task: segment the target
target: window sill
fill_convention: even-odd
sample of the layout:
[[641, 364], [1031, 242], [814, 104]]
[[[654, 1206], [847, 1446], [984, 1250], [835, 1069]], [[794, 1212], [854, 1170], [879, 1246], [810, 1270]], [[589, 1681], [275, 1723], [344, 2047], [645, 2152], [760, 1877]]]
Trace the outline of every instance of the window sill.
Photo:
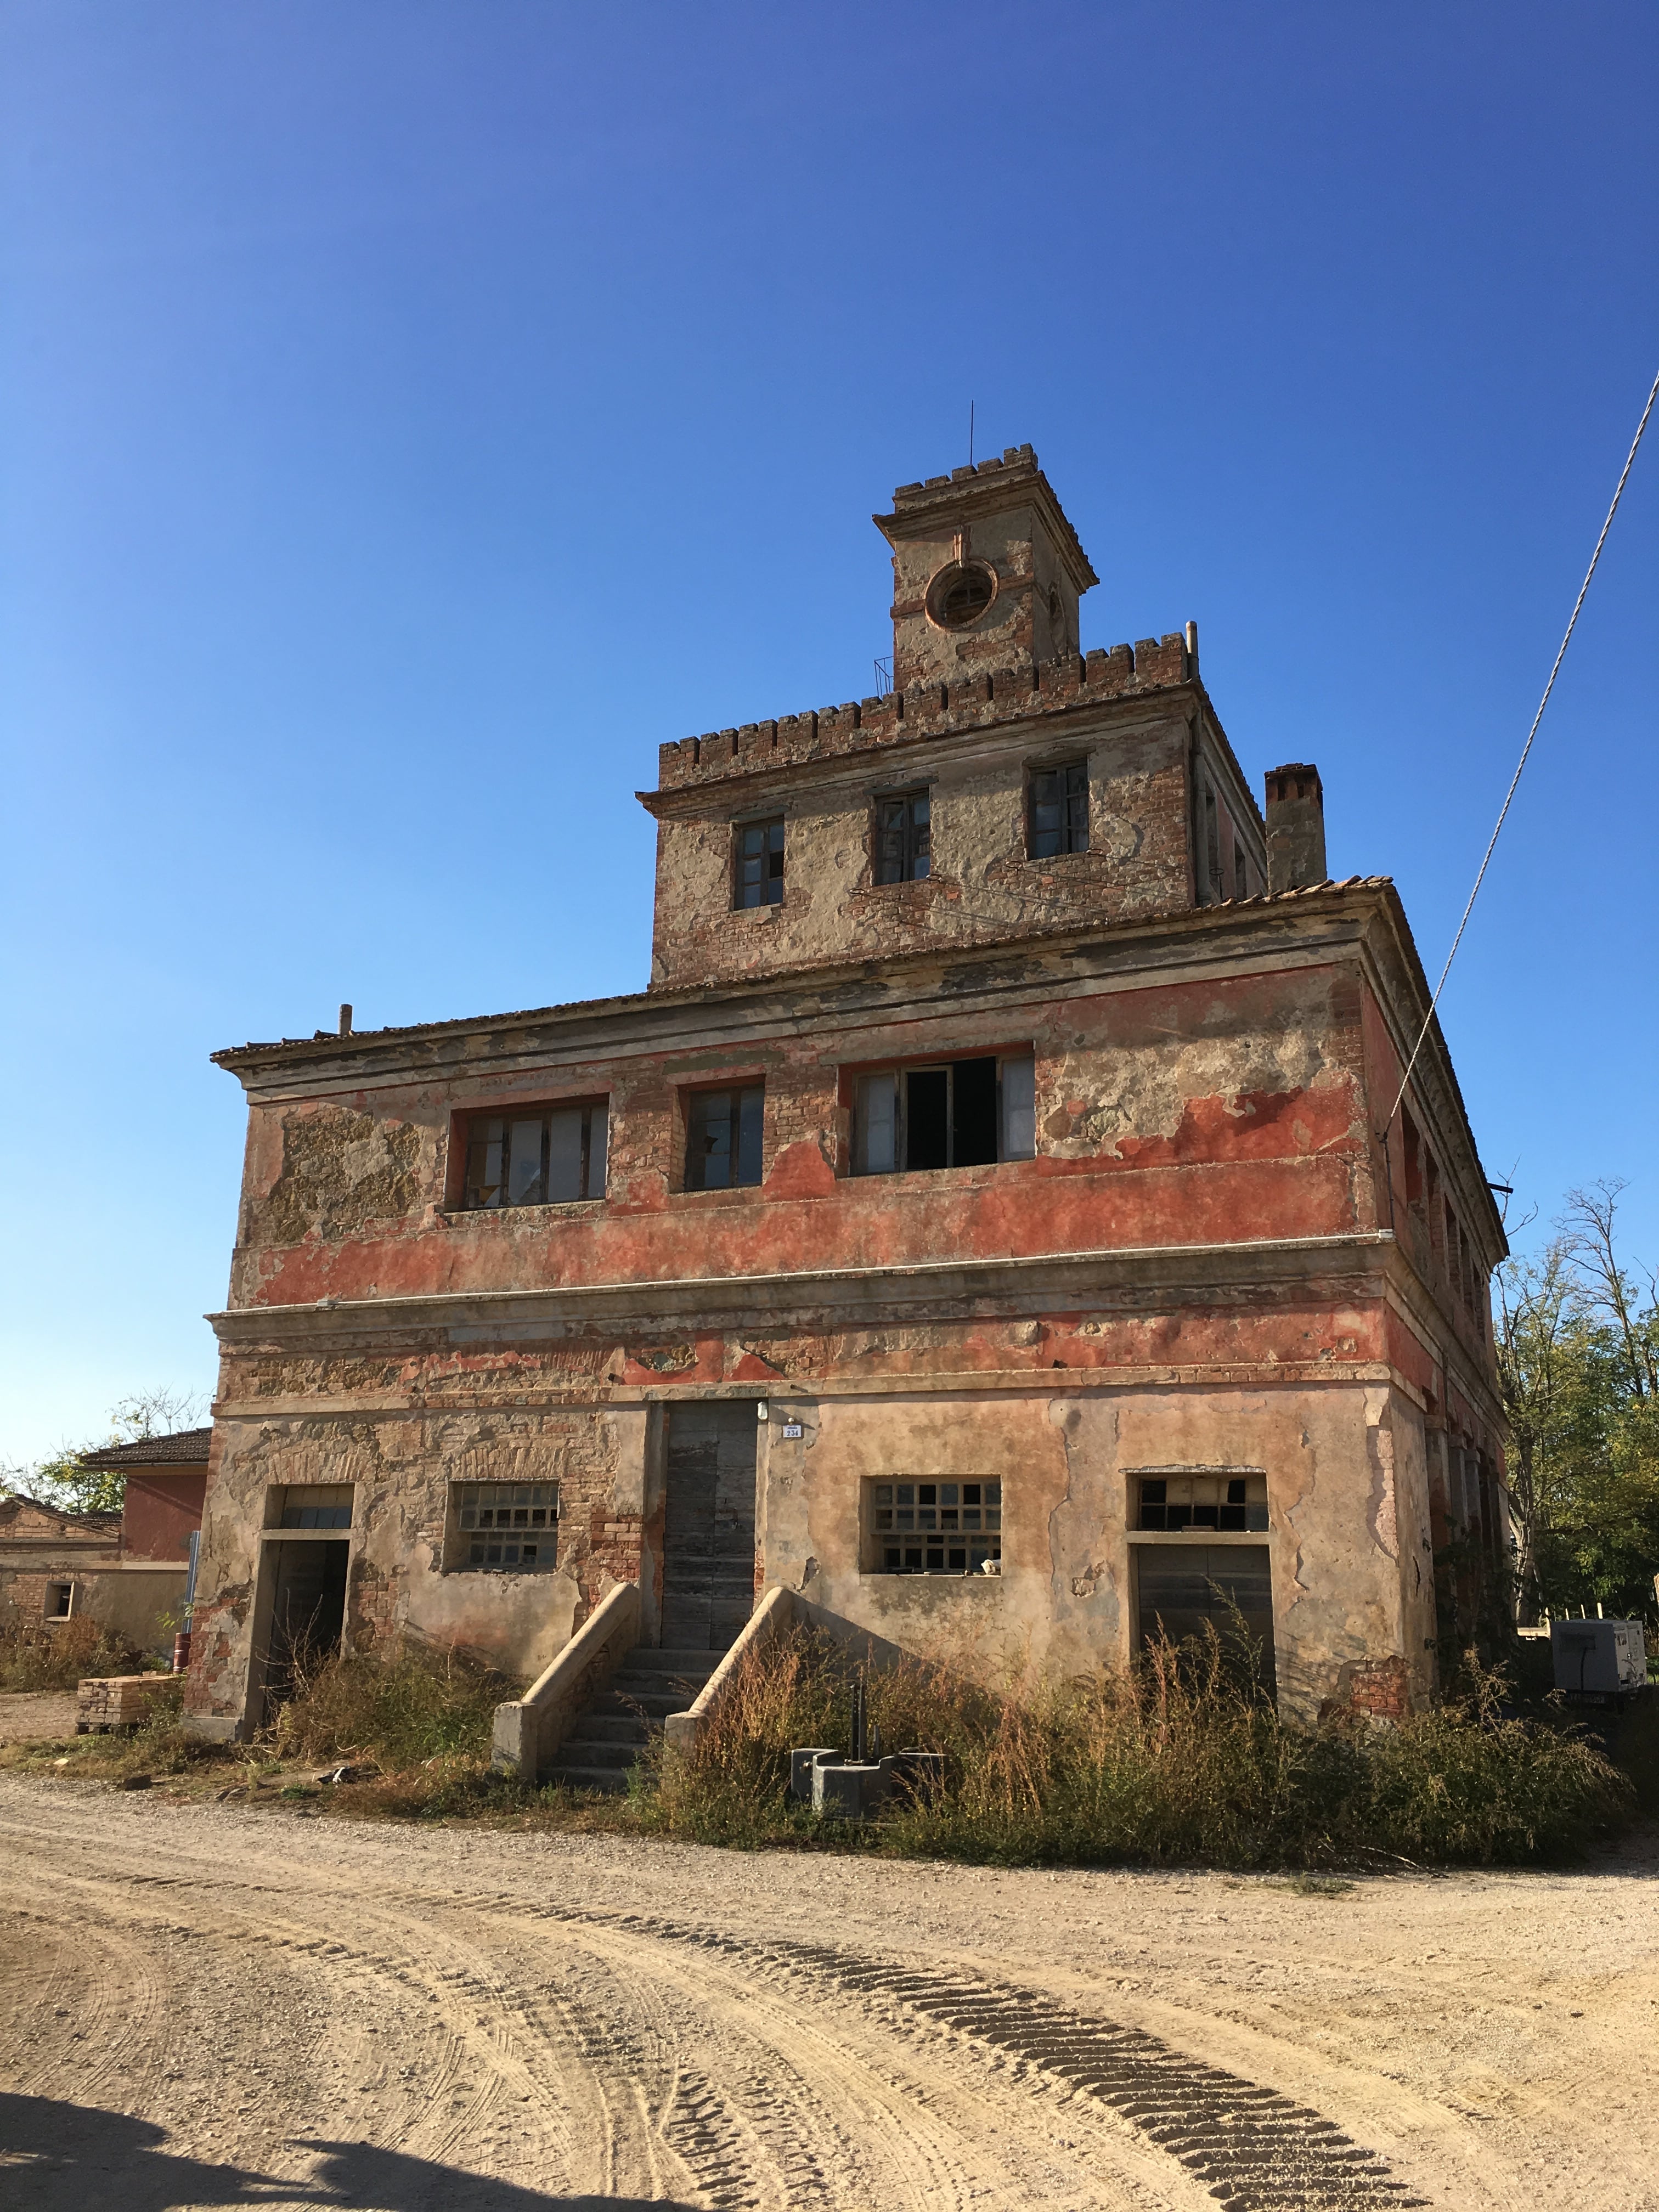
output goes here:
[[1184, 1541], [1195, 1541], [1214, 1546], [1259, 1546], [1269, 1540], [1274, 1532], [1271, 1528], [1259, 1530], [1218, 1530], [1203, 1528], [1163, 1531], [1135, 1529], [1127, 1532], [1127, 1540], [1132, 1545], [1181, 1543]]
[[860, 1570], [860, 1582], [879, 1582], [893, 1583], [949, 1583], [998, 1587], [1004, 1579], [1004, 1574], [987, 1575], [978, 1571], [949, 1571], [945, 1570], [921, 1571]]
[[566, 1216], [600, 1212], [609, 1201], [605, 1197], [490, 1207], [446, 1206], [438, 1208], [438, 1218], [447, 1221], [463, 1221], [544, 1215]]
[[729, 910], [732, 920], [747, 922], [769, 921], [781, 914], [785, 902], [780, 902], [756, 907], [734, 907]]

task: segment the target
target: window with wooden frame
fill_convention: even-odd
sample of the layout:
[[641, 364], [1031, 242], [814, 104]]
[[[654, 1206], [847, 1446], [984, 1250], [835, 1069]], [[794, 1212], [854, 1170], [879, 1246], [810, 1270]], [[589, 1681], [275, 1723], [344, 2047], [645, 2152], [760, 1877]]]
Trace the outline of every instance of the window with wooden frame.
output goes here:
[[46, 1588], [45, 1616], [47, 1620], [67, 1620], [73, 1616], [75, 1586], [72, 1581], [50, 1582]]
[[1035, 1156], [1034, 1058], [1030, 1054], [970, 1058], [872, 1072], [858, 1077], [854, 1107], [854, 1171], [860, 1175], [986, 1164]]
[[763, 820], [738, 823], [734, 828], [733, 880], [733, 905], [737, 909], [751, 908], [781, 903], [783, 894], [785, 849], [785, 823], [781, 815]]
[[882, 796], [875, 801], [872, 863], [873, 881], [879, 885], [926, 878], [930, 873], [930, 794], [927, 787]]
[[560, 1204], [605, 1196], [608, 1122], [608, 1103], [601, 1100], [520, 1109], [496, 1115], [474, 1115], [466, 1121], [465, 1179], [460, 1203], [467, 1210]]
[[1029, 855], [1033, 860], [1084, 851], [1089, 847], [1088, 766], [1085, 759], [1031, 770], [1029, 786]]
[[764, 1085], [760, 1082], [715, 1090], [690, 1091], [686, 1101], [687, 1150], [684, 1187], [689, 1192], [759, 1185], [763, 1178]]
[[451, 1485], [453, 1532], [449, 1563], [452, 1569], [503, 1572], [545, 1572], [556, 1565], [559, 1493], [557, 1483], [457, 1482]]
[[1001, 1485], [1000, 1480], [955, 1481], [891, 1479], [866, 1482], [868, 1572], [963, 1575], [985, 1572], [988, 1565], [1000, 1572]]

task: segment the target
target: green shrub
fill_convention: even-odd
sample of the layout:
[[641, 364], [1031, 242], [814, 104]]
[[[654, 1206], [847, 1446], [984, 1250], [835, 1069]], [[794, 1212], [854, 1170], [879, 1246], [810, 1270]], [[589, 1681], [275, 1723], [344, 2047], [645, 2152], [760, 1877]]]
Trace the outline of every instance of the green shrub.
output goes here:
[[385, 1655], [339, 1652], [300, 1674], [294, 1696], [279, 1707], [267, 1737], [277, 1759], [374, 1762], [390, 1772], [402, 1772], [429, 1760], [456, 1758], [488, 1760], [495, 1705], [516, 1695], [519, 1685], [458, 1648], [441, 1651], [410, 1642]]
[[[887, 1751], [915, 1747], [945, 1753], [945, 1785], [933, 1799], [894, 1805], [866, 1827], [833, 1831], [836, 1842], [903, 1853], [1006, 1863], [1210, 1863], [1249, 1868], [1416, 1863], [1522, 1863], [1573, 1856], [1618, 1832], [1633, 1808], [1630, 1785], [1595, 1749], [1564, 1728], [1501, 1717], [1497, 1680], [1473, 1671], [1468, 1696], [1392, 1725], [1351, 1716], [1316, 1729], [1287, 1722], [1237, 1681], [1218, 1638], [1195, 1654], [1155, 1647], [1129, 1675], [1109, 1674], [1003, 1698], [936, 1667], [909, 1660], [869, 1675], [868, 1711]], [[655, 1804], [639, 1808], [658, 1828], [698, 1841], [746, 1844], [832, 1836], [787, 1798], [787, 1753], [793, 1745], [848, 1747], [848, 1683], [843, 1658], [825, 1639], [798, 1632], [741, 1663], [726, 1699], [690, 1751], [658, 1751]]]

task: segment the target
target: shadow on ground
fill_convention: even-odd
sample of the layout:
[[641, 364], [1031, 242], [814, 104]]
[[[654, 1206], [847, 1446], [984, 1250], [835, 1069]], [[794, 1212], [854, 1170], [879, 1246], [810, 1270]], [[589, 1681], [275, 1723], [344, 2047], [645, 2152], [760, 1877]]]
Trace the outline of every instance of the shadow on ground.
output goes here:
[[[371, 2144], [303, 2141], [315, 2162], [307, 2179], [289, 2179], [171, 2153], [166, 2129], [143, 2119], [48, 2099], [0, 2094], [0, 2197], [10, 2212], [158, 2212], [178, 2209], [270, 2204], [351, 2208], [351, 2212], [647, 2212], [642, 2201], [554, 2195], [471, 2173]], [[688, 2208], [658, 2203], [650, 2212], [690, 2212]]]

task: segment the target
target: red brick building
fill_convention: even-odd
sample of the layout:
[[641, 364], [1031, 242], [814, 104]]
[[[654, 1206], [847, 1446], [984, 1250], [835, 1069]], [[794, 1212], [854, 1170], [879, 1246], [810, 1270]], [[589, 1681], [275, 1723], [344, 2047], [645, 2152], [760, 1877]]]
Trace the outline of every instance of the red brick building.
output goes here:
[[142, 1651], [170, 1655], [175, 1632], [182, 1625], [191, 1537], [201, 1523], [212, 1431], [205, 1427], [138, 1440], [86, 1454], [82, 1464], [123, 1476], [120, 1512], [70, 1515], [23, 1497], [0, 1498], [0, 1619], [43, 1624], [50, 1632], [72, 1621], [89, 1621]]
[[1094, 574], [1029, 447], [895, 495], [894, 691], [662, 748], [653, 977], [643, 994], [465, 1021], [247, 1046], [217, 1055], [249, 1097], [248, 1152], [216, 1419], [191, 1698], [202, 1727], [249, 1726], [298, 1622], [363, 1642], [401, 1632], [465, 1640], [529, 1673], [547, 1661], [615, 1580], [639, 1580], [647, 1640], [721, 1648], [765, 1586], [781, 1582], [894, 1642], [988, 1673], [1123, 1663], [1158, 1620], [1181, 1629], [1234, 1601], [1257, 1631], [1287, 1710], [1343, 1698], [1395, 1705], [1434, 1681], [1437, 1564], [1502, 1565], [1506, 1534], [1487, 1281], [1505, 1243], [1437, 1027], [1419, 1056], [1402, 1114], [1389, 1111], [1429, 995], [1398, 896], [1385, 877], [1328, 883], [1318, 773], [1304, 764], [1270, 772], [1264, 819], [1200, 676], [1195, 629], [1079, 654], [1079, 602]]

